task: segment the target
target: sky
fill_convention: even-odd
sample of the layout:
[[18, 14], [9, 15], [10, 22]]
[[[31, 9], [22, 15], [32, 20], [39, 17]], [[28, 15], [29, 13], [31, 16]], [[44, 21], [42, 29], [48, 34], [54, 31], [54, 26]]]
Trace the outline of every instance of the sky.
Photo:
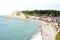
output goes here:
[[60, 10], [60, 0], [0, 0], [0, 15], [9, 15], [15, 11], [28, 10], [37, 10], [35, 9], [42, 10]]

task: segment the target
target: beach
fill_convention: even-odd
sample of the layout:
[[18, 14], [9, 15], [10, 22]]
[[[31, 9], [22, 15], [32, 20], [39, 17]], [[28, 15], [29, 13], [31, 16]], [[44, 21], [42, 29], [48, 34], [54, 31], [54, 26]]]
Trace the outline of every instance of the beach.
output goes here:
[[38, 24], [37, 28], [38, 26], [39, 32], [37, 34], [33, 35], [31, 39], [29, 40], [55, 40], [56, 33], [57, 33], [55, 29], [54, 28], [54, 24], [51, 23], [53, 22], [49, 23], [48, 21], [44, 21], [44, 18], [43, 20], [39, 19], [41, 20], [35, 19], [31, 19], [25, 18], [27, 19], [23, 19], [26, 20], [31, 21], [37, 23]]
[[29, 40], [42, 40], [41, 30], [40, 21], [41, 20], [31, 19], [26, 19], [37, 23], [38, 25], [39, 32], [32, 36], [33, 37]]
[[55, 40], [55, 37], [57, 33], [55, 29], [54, 28], [54, 24], [49, 23], [41, 20], [32, 19], [28, 19], [37, 23], [38, 23], [38, 27], [40, 31], [38, 31], [40, 32], [33, 36], [34, 37], [30, 40]]

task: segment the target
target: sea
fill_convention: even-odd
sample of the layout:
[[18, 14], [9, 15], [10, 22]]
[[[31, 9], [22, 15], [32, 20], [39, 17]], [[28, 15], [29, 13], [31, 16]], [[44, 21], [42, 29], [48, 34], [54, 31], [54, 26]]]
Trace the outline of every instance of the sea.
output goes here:
[[0, 16], [0, 40], [30, 40], [32, 36], [36, 34], [39, 30], [38, 28], [38, 24], [32, 21], [21, 19], [8, 18], [6, 18], [2, 16]]

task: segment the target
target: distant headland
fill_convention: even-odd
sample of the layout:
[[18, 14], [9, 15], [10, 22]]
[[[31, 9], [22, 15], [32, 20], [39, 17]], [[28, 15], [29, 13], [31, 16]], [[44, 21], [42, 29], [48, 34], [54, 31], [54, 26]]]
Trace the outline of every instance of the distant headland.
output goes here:
[[7, 15], [4, 17], [13, 18], [19, 18], [24, 19], [32, 17], [36, 16], [34, 17], [46, 16], [51, 16], [56, 17], [60, 17], [60, 11], [54, 10], [35, 10], [31, 11], [27, 10], [25, 11], [16, 11], [11, 14], [12, 15]]

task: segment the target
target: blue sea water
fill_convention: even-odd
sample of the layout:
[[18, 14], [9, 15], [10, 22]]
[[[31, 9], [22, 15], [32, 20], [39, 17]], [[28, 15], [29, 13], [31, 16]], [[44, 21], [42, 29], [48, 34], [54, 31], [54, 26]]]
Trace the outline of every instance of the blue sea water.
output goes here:
[[0, 40], [30, 40], [30, 39], [32, 36], [33, 35], [37, 33], [38, 31], [38, 27], [37, 23], [31, 21], [19, 19], [15, 19], [9, 18], [0, 17]]

